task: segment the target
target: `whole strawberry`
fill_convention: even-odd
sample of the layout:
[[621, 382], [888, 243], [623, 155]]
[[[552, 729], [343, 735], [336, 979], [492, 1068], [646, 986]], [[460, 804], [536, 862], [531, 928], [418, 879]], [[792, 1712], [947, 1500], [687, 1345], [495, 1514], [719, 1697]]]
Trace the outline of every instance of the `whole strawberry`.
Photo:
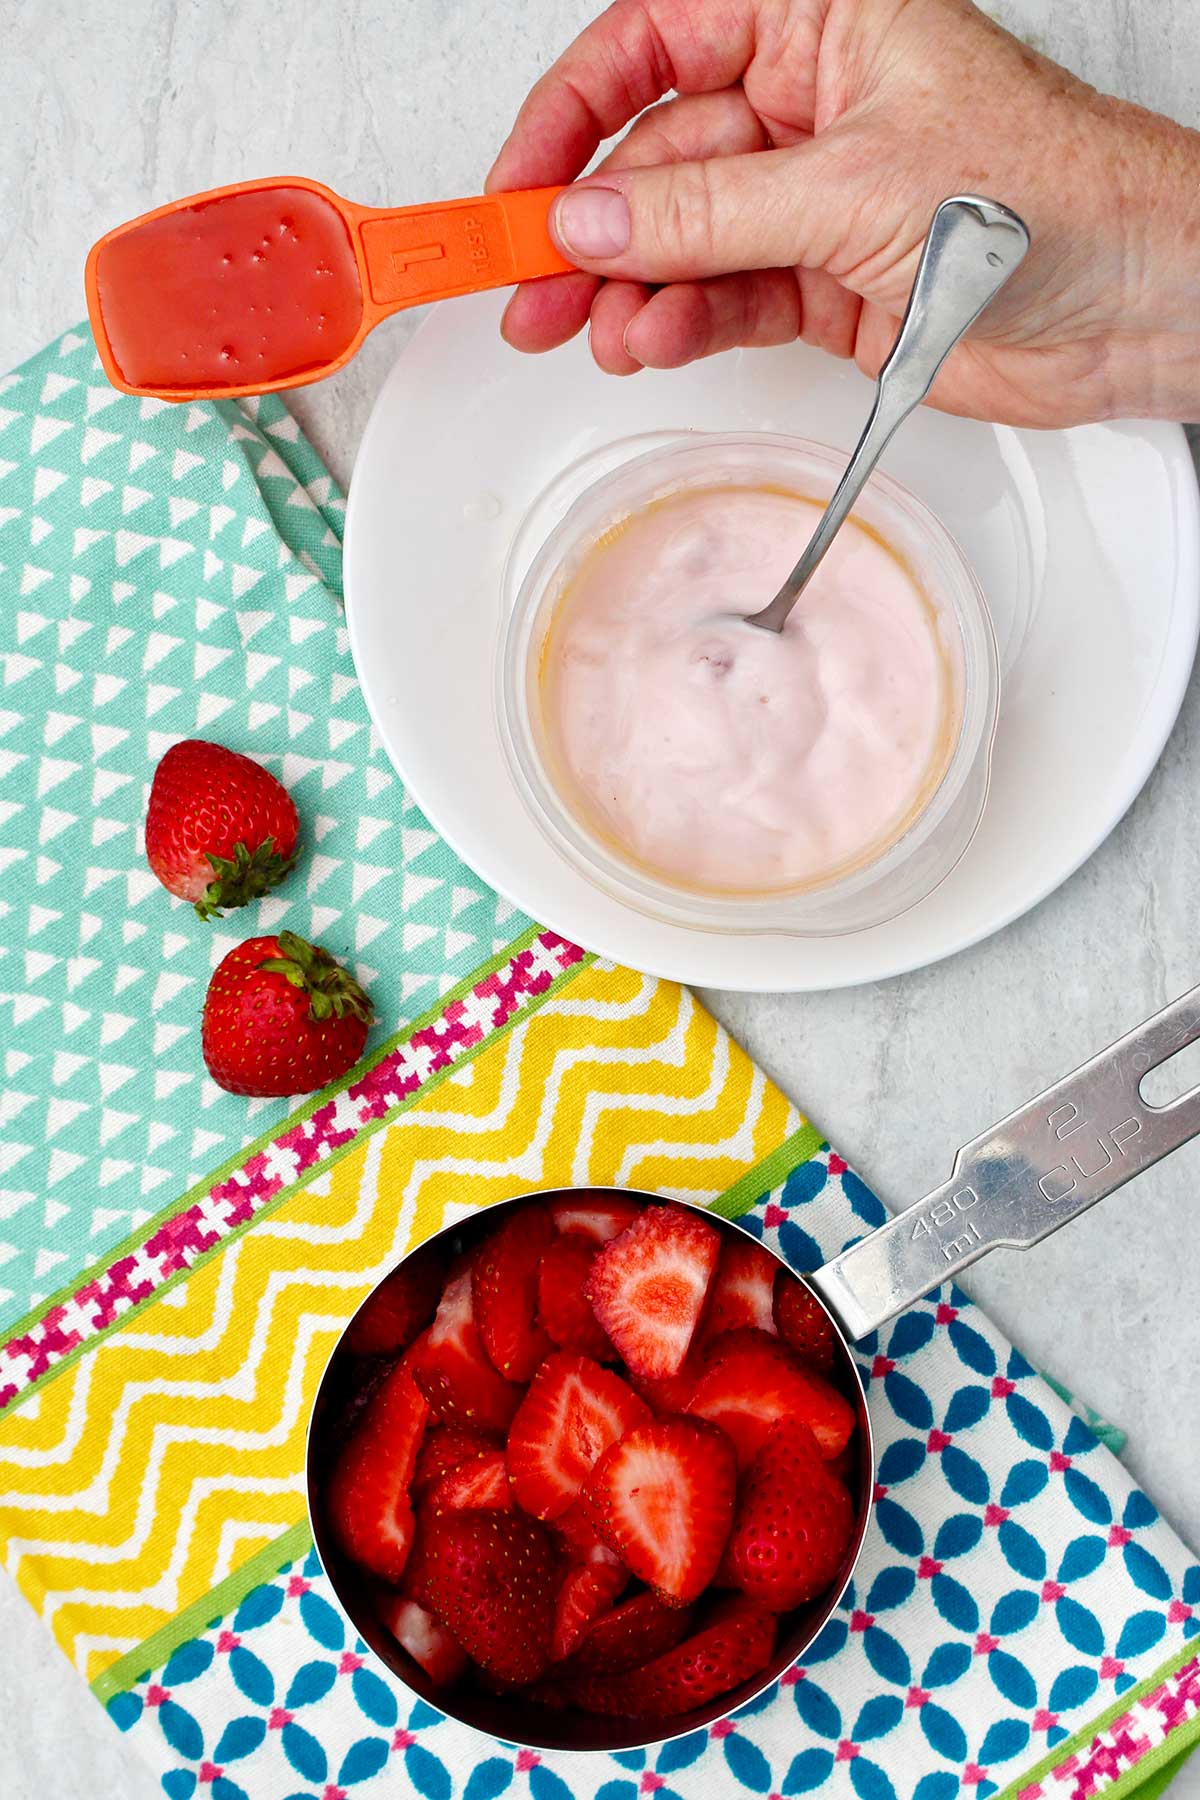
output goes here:
[[797, 1418], [782, 1417], [771, 1429], [742, 1483], [726, 1554], [727, 1572], [750, 1599], [773, 1613], [783, 1613], [816, 1598], [834, 1581], [844, 1561], [854, 1530], [854, 1506], [843, 1483], [831, 1471], [810, 1428]]
[[835, 1340], [831, 1321], [820, 1304], [802, 1281], [781, 1271], [778, 1276], [774, 1293], [773, 1316], [779, 1336], [810, 1366], [827, 1372], [834, 1366]]
[[360, 1057], [374, 1013], [369, 998], [353, 976], [322, 949], [289, 932], [250, 939], [229, 951], [212, 976], [205, 1002], [202, 1027], [202, 1054], [213, 1080], [228, 1091], [253, 1096], [285, 1096], [318, 1090], [348, 1070]]
[[620, 1674], [584, 1676], [570, 1684], [569, 1697], [584, 1710], [601, 1714], [635, 1716], [656, 1719], [674, 1718], [698, 1708], [762, 1672], [771, 1661], [778, 1622], [770, 1612], [738, 1601], [713, 1616], [706, 1628], [640, 1666]]
[[538, 1679], [551, 1659], [556, 1600], [562, 1573], [553, 1541], [545, 1526], [514, 1511], [472, 1511], [444, 1514], [429, 1520], [423, 1528], [427, 1546], [424, 1577], [430, 1609], [482, 1669], [506, 1684], [522, 1684]]
[[297, 810], [288, 792], [272, 774], [250, 758], [213, 743], [187, 739], [168, 750], [158, 765], [151, 788], [145, 832], [147, 858], [154, 873], [170, 893], [193, 902], [201, 919], [221, 916], [221, 909], [239, 907], [275, 888], [295, 863], [298, 832]]

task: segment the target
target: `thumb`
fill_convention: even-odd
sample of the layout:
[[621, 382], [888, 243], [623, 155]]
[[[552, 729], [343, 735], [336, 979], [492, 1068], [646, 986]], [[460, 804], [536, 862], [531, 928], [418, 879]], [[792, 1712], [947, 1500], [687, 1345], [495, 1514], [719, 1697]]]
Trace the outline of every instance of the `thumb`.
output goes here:
[[688, 280], [754, 269], [797, 265], [822, 266], [844, 232], [847, 196], [833, 156], [811, 141], [791, 148], [625, 170], [608, 170], [564, 190], [550, 212], [551, 231], [563, 253], [579, 267], [608, 276], [654, 283]]

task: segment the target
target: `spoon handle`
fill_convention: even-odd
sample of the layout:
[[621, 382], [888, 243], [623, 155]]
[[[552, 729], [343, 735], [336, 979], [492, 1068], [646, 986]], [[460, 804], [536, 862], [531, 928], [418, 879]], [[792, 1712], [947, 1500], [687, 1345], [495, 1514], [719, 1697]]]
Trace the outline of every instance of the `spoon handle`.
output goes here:
[[897, 340], [879, 375], [871, 412], [851, 459], [805, 551], [771, 602], [745, 622], [779, 633], [790, 611], [827, 551], [896, 429], [926, 396], [945, 358], [1018, 266], [1029, 248], [1029, 232], [1021, 219], [1007, 207], [985, 198], [965, 195], [944, 199], [934, 214]]
[[351, 217], [365, 265], [365, 308], [370, 324], [403, 308], [570, 271], [575, 267], [561, 255], [550, 235], [547, 216], [562, 188], [546, 187], [397, 208], [377, 209], [341, 203]]

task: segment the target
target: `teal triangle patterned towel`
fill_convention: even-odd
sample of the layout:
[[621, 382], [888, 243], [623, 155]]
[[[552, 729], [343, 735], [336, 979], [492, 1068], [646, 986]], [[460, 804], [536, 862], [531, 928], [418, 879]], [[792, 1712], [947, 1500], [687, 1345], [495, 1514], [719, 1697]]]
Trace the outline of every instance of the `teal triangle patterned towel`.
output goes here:
[[164, 749], [183, 736], [215, 738], [253, 755], [285, 782], [300, 811], [304, 864], [283, 892], [216, 924], [206, 942], [212, 968], [249, 931], [295, 930], [349, 962], [373, 996], [379, 1016], [371, 1042], [386, 1040], [528, 923], [477, 879], [429, 828], [391, 769], [362, 703], [340, 608], [343, 499], [279, 398], [180, 407], [118, 395], [99, 370], [84, 327], [0, 382], [0, 880], [0, 993], [10, 1029], [0, 1127], [0, 1323], [20, 1314], [263, 1130], [288, 1104], [229, 1096], [205, 1077], [199, 1054], [199, 1008], [206, 978], [191, 956], [187, 903], [166, 900], [145, 862], [141, 833], [149, 780]]
[[[286, 923], [350, 961], [379, 1004], [372, 1073], [480, 1005], [489, 1011], [488, 1050], [436, 1091], [442, 1111], [540, 1026], [555, 1046], [587, 1045], [656, 1016], [664, 1021], [659, 1067], [683, 1070], [704, 1045], [704, 1079], [742, 1085], [679, 1188], [721, 1206], [801, 1268], [812, 1267], [884, 1217], [879, 1201], [685, 994], [591, 958], [512, 912], [440, 842], [385, 759], [355, 682], [340, 606], [342, 499], [280, 401], [173, 408], [116, 395], [103, 381], [87, 333], [72, 330], [0, 384], [0, 1136], [0, 1444], [0, 1519], [9, 1567], [61, 1638], [65, 1616], [94, 1693], [178, 1800], [346, 1800], [412, 1792], [436, 1800], [683, 1800], [826, 1793], [835, 1800], [1112, 1800], [1140, 1787], [1150, 1800], [1200, 1735], [1200, 1567], [1094, 1430], [956, 1288], [930, 1297], [858, 1349], [879, 1449], [877, 1516], [853, 1587], [802, 1663], [758, 1701], [706, 1731], [620, 1757], [537, 1754], [482, 1739], [426, 1707], [376, 1664], [340, 1613], [296, 1513], [294, 1484], [250, 1483], [255, 1511], [173, 1537], [171, 1558], [133, 1594], [122, 1590], [121, 1557], [146, 1554], [138, 1503], [161, 1501], [164, 1433], [133, 1477], [131, 1543], [99, 1543], [104, 1456], [67, 1492], [64, 1462], [118, 1442], [126, 1420], [87, 1402], [124, 1355], [167, 1358], [171, 1377], [119, 1404], [170, 1402], [250, 1406], [262, 1350], [256, 1310], [232, 1305], [233, 1282], [259, 1259], [335, 1258], [354, 1224], [263, 1209], [252, 1231], [217, 1204], [251, 1171], [263, 1192], [298, 1129], [281, 1103], [237, 1100], [204, 1079], [197, 1035], [206, 971], [236, 940]], [[280, 773], [298, 803], [308, 855], [280, 892], [198, 937], [194, 915], [166, 898], [145, 868], [139, 831], [154, 761], [186, 735], [219, 737]], [[381, 1205], [383, 1148], [401, 1161], [420, 1098], [366, 1144], [361, 1177], [345, 1175], [374, 1126], [349, 1088], [312, 1113], [333, 1149], [311, 1192]], [[205, 1531], [226, 1574], [172, 1616], [172, 1583]], [[730, 1186], [702, 1173], [765, 1116], [776, 1122]], [[74, 1538], [85, 1541], [111, 1610], [83, 1608]], [[104, 1623], [144, 1604], [169, 1622], [129, 1638]], [[211, 1309], [196, 1340], [182, 1331], [194, 1294]], [[648, 1083], [649, 1052], [639, 1041], [629, 1059]], [[232, 1340], [246, 1361], [211, 1369]], [[496, 1108], [514, 1104], [505, 1074]]]

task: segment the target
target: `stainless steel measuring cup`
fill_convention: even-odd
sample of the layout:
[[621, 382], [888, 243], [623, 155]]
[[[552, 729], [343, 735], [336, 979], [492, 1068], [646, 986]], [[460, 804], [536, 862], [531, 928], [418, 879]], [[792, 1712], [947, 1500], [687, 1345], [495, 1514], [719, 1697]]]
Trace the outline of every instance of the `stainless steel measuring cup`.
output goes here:
[[[517, 1696], [438, 1690], [377, 1621], [370, 1586], [340, 1552], [323, 1518], [321, 1495], [331, 1456], [331, 1422], [339, 1417], [350, 1371], [343, 1337], [335, 1346], [314, 1403], [307, 1450], [308, 1504], [315, 1545], [341, 1604], [358, 1633], [405, 1684], [439, 1710], [508, 1743], [541, 1749], [617, 1751], [657, 1743], [713, 1723], [752, 1699], [802, 1656], [836, 1607], [853, 1573], [869, 1524], [874, 1486], [874, 1455], [865, 1389], [849, 1347], [995, 1247], [1028, 1248], [1200, 1133], [1200, 1085], [1165, 1106], [1150, 1105], [1139, 1091], [1147, 1074], [1200, 1037], [1200, 992], [1198, 986], [958, 1151], [951, 1178], [806, 1278], [832, 1320], [840, 1340], [832, 1379], [853, 1403], [857, 1412], [856, 1531], [839, 1574], [826, 1596], [785, 1616], [769, 1668], [703, 1709], [670, 1721], [606, 1718], [531, 1704]], [[503, 1201], [445, 1229], [438, 1237], [465, 1248], [492, 1231], [511, 1209], [564, 1190]], [[707, 1213], [725, 1234], [743, 1228]], [[663, 1197], [639, 1192], [649, 1202]]]

